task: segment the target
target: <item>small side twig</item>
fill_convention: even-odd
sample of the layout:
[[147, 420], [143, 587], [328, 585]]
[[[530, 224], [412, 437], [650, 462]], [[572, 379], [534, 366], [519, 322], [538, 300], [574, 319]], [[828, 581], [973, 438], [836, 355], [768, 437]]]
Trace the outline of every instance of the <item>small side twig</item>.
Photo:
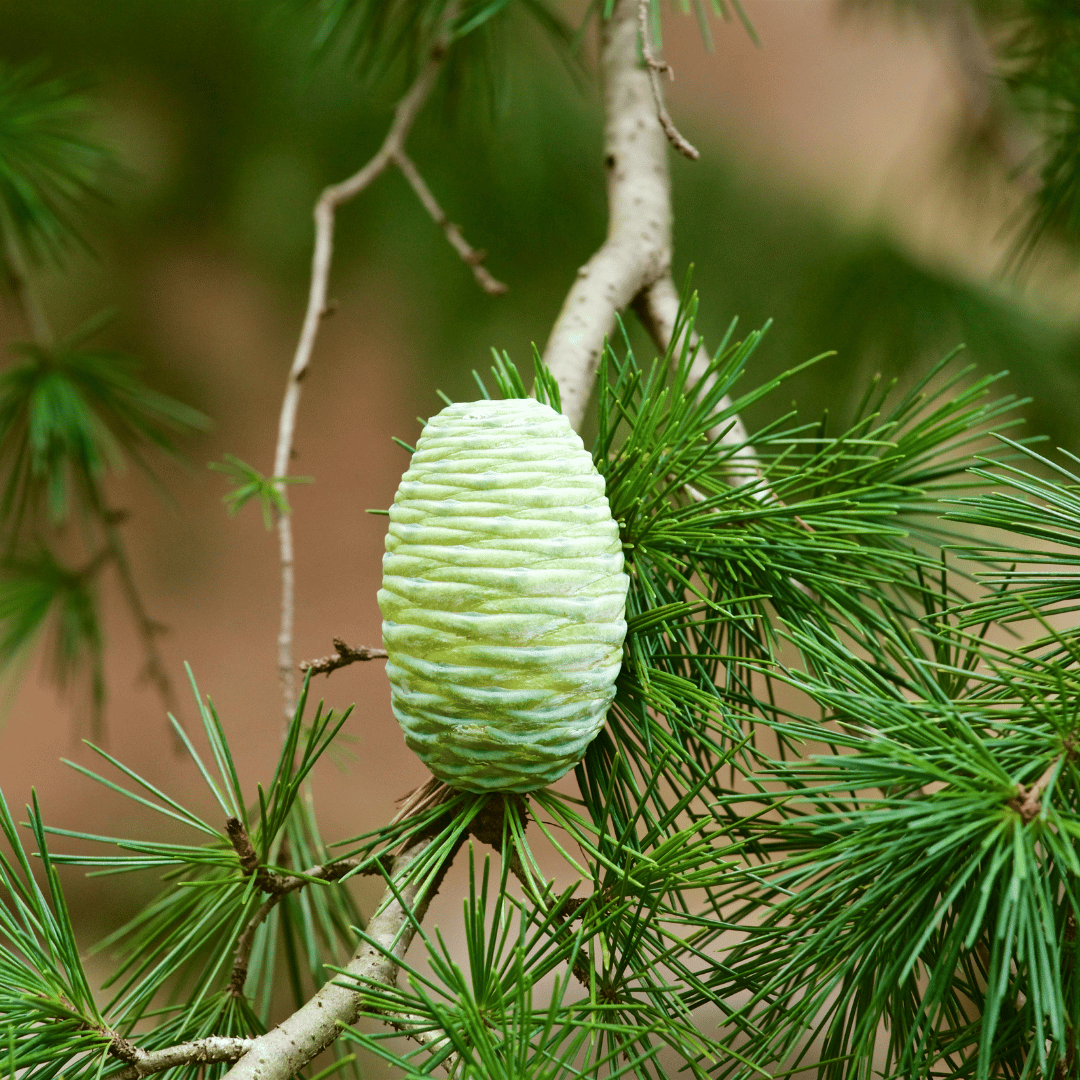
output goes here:
[[6, 267], [10, 287], [17, 303], [22, 312], [31, 336], [37, 344], [47, 346], [52, 344], [54, 340], [52, 327], [32, 285], [26, 261], [17, 242], [8, 229], [0, 226], [0, 233], [3, 243], [3, 260]]
[[[232, 995], [238, 997], [242, 996], [249, 968], [251, 954], [257, 930], [266, 920], [274, 908], [285, 896], [311, 883], [312, 879], [329, 882], [338, 881], [362, 864], [359, 859], [343, 859], [328, 864], [312, 866], [296, 876], [268, 875], [267, 882], [271, 894], [257, 909], [238, 938], [228, 988]], [[370, 861], [361, 873], [367, 875], [388, 874], [392, 864], [388, 857], [381, 856]]]
[[[154, 687], [167, 713], [179, 718], [180, 714], [176, 696], [157, 640], [167, 629], [165, 625], [153, 619], [146, 608], [132, 572], [125, 547], [119, 533], [118, 525], [124, 518], [123, 512], [106, 511], [103, 515], [106, 542], [121, 585], [122, 592], [141, 640], [144, 657], [143, 677]], [[180, 752], [184, 749], [182, 741], [174, 731], [174, 749]]]
[[[709, 390], [715, 381], [715, 375], [706, 376], [712, 360], [700, 335], [692, 332], [689, 341], [673, 340], [679, 325], [680, 298], [669, 269], [640, 292], [633, 300], [634, 311], [659, 349], [669, 350], [674, 358], [679, 358], [685, 344], [692, 358], [687, 381], [692, 385], [701, 383], [701, 392]], [[738, 487], [754, 484], [754, 497], [760, 501], [768, 501], [774, 497], [768, 484], [761, 483], [763, 470], [746, 428], [738, 414], [729, 414], [726, 419], [708, 431], [709, 438], [733, 449], [728, 476], [732, 485]], [[717, 411], [731, 410], [732, 399], [725, 394], [717, 404]]]
[[668, 63], [655, 57], [651, 49], [648, 21], [649, 0], [639, 0], [638, 17], [640, 31], [642, 55], [648, 71], [658, 120], [668, 140], [677, 151], [691, 160], [697, 160], [700, 156], [699, 152], [678, 130], [666, 108], [664, 101], [660, 75], [666, 73], [671, 81], [674, 81], [674, 71]]
[[[556, 902], [547, 883], [539, 884], [522, 859], [516, 842], [511, 835], [509, 845], [504, 843], [504, 826], [507, 800], [517, 800], [519, 814], [527, 815], [527, 803], [520, 796], [505, 794], [500, 798], [492, 798], [476, 816], [470, 828], [471, 834], [477, 839], [495, 849], [506, 861], [508, 869], [521, 885], [526, 895], [548, 914], [555, 910]], [[562, 926], [569, 926], [580, 914], [580, 910], [591, 898], [567, 899], [557, 917]], [[584, 987], [591, 988], [595, 974], [584, 956], [579, 954], [572, 966], [573, 974]]]
[[387, 653], [385, 649], [364, 646], [352, 647], [339, 638], [334, 638], [332, 642], [337, 652], [318, 659], [300, 662], [299, 668], [302, 673], [327, 674], [356, 662], [387, 658]]
[[[333, 254], [336, 209], [358, 195], [391, 166], [398, 166], [432, 215], [486, 292], [505, 292], [505, 287], [479, 266], [483, 255], [468, 245], [457, 226], [450, 222], [405, 152], [405, 142], [419, 112], [434, 87], [451, 41], [446, 31], [435, 42], [411, 87], [397, 104], [391, 126], [381, 147], [367, 163], [348, 179], [324, 189], [314, 209], [316, 234], [307, 306], [282, 405], [272, 477], [288, 476], [303, 378], [308, 371], [320, 323], [331, 310], [326, 299]], [[294, 588], [294, 547], [290, 516], [277, 514], [281, 572], [281, 620], [278, 638], [278, 667], [286, 721], [291, 720], [296, 702], [293, 656]], [[447, 28], [453, 20], [457, 8], [452, 4], [444, 14]]]
[[459, 227], [448, 218], [407, 153], [400, 147], [393, 153], [393, 160], [413, 189], [420, 201], [437, 225], [443, 229], [448, 241], [466, 264], [470, 266], [479, 285], [488, 295], [501, 295], [507, 291], [507, 285], [494, 278], [481, 263], [487, 254], [484, 250], [472, 248], [463, 236]]
[[255, 1040], [248, 1038], [212, 1036], [153, 1051], [142, 1050], [126, 1039], [116, 1035], [108, 1050], [112, 1056], [127, 1063], [128, 1067], [112, 1075], [111, 1080], [139, 1080], [143, 1077], [187, 1064], [206, 1064], [238, 1061], [253, 1045]]
[[[124, 598], [131, 613], [142, 643], [145, 659], [143, 675], [154, 686], [167, 712], [179, 717], [177, 700], [156, 640], [166, 628], [150, 616], [139, 592], [118, 527], [127, 516], [125, 511], [99, 508], [99, 514], [106, 541], [105, 552], [96, 556], [92, 565], [96, 572], [103, 553], [116, 567]], [[0, 239], [2, 243], [2, 260], [13, 292], [35, 344], [47, 348], [55, 344], [55, 335], [47, 315], [34, 288], [26, 260], [15, 238], [0, 223]], [[174, 749], [179, 752], [184, 749], [182, 740], [173, 731]], [[95, 735], [100, 722], [100, 707], [95, 705]]]
[[[342, 974], [362, 982], [377, 981], [389, 986], [396, 985], [398, 966], [413, 939], [413, 935], [458, 848], [447, 853], [436, 870], [420, 879], [409, 871], [428, 854], [434, 836], [422, 836], [396, 855], [388, 876], [395, 886], [389, 886], [366, 928], [366, 936]], [[345, 1028], [355, 1023], [363, 1006], [363, 994], [335, 980], [325, 984], [305, 1005], [264, 1035], [254, 1040], [251, 1048], [227, 1074], [230, 1080], [288, 1080], [334, 1041]], [[439, 1036], [431, 1032], [425, 1041], [437, 1041]]]

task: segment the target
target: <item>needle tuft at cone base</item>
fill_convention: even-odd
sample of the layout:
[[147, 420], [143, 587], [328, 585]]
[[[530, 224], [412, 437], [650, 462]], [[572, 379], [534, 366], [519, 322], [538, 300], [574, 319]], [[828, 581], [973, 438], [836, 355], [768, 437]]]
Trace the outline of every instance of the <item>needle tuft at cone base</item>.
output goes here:
[[618, 529], [610, 513], [603, 480], [566, 417], [534, 399], [511, 399], [453, 404], [427, 422], [391, 507], [379, 602], [394, 711], [409, 746], [439, 779], [464, 790], [526, 792], [549, 785], [576, 764], [603, 725], [621, 665], [628, 583]]

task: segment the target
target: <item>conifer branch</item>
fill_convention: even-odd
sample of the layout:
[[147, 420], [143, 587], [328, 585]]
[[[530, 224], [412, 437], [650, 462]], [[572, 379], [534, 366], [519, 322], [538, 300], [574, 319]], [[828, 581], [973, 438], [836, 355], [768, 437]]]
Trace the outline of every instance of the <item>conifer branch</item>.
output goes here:
[[1073, 752], [1072, 744], [1067, 742], [1061, 753], [1057, 755], [1035, 782], [1029, 788], [1021, 783], [1017, 783], [1017, 795], [1006, 804], [1018, 813], [1026, 826], [1039, 815], [1042, 809], [1042, 798], [1062, 763], [1070, 758]]
[[971, 134], [985, 142], [997, 157], [1008, 175], [1026, 195], [1034, 195], [1038, 189], [1038, 181], [1033, 171], [1030, 149], [1024, 145], [1020, 134], [1003, 113], [1001, 105], [1001, 84], [993, 50], [970, 0], [952, 0], [943, 5], [940, 12], [954, 65], [964, 119]]
[[393, 161], [398, 167], [433, 220], [443, 229], [448, 241], [466, 264], [470, 266], [479, 285], [488, 295], [499, 295], [507, 292], [507, 286], [493, 277], [483, 265], [482, 261], [486, 256], [485, 250], [472, 248], [462, 234], [459, 226], [451, 221], [441, 207], [408, 154], [400, 146], [393, 152]]
[[[505, 287], [489, 275], [480, 264], [484, 255], [467, 244], [456, 225], [448, 220], [405, 152], [404, 144], [419, 113], [434, 88], [450, 44], [448, 32], [444, 30], [431, 49], [414, 82], [396, 106], [392, 124], [379, 150], [362, 168], [346, 180], [324, 189], [314, 209], [316, 233], [307, 307], [282, 406], [272, 476], [287, 477], [291, 460], [302, 382], [308, 370], [321, 321], [331, 311], [327, 299], [329, 275], [332, 263], [336, 210], [362, 192], [391, 166], [399, 167], [448, 239], [472, 270], [479, 284], [488, 292], [505, 292]], [[293, 655], [294, 591], [294, 547], [290, 516], [277, 514], [281, 572], [281, 621], [278, 642], [278, 667], [286, 721], [292, 717], [296, 701]], [[456, 13], [455, 4], [444, 15], [444, 25], [448, 28]]]
[[[605, 343], [614, 330], [616, 314], [633, 305], [661, 354], [669, 350], [680, 300], [671, 276], [672, 242], [672, 208], [667, 156], [668, 136], [657, 107], [666, 115], [658, 91], [658, 70], [667, 67], [648, 51], [646, 0], [617, 0], [611, 16], [601, 24], [601, 68], [604, 85], [605, 137], [604, 153], [609, 201], [608, 235], [601, 247], [579, 271], [554, 324], [543, 359], [559, 383], [562, 408], [576, 430], [581, 428]], [[735, 416], [713, 431], [713, 435], [741, 448], [734, 454], [746, 467], [736, 470], [735, 482], [745, 483], [758, 476], [757, 460], [741, 421]], [[695, 355], [695, 374], [700, 375], [709, 360], [703, 346]], [[725, 395], [718, 408], [727, 410], [732, 402]], [[643, 48], [644, 68], [639, 61], [639, 40]]]
[[[177, 699], [157, 640], [167, 627], [150, 617], [133, 575], [127, 553], [117, 527], [125, 512], [105, 511], [102, 517], [107, 547], [121, 584], [121, 590], [138, 632], [144, 653], [143, 675], [153, 686], [161, 700], [167, 714], [178, 718], [180, 713]], [[175, 748], [178, 753], [183, 750], [183, 742], [171, 727]]]
[[54, 335], [47, 315], [33, 287], [26, 261], [11, 230], [0, 223], [0, 231], [3, 241], [3, 256], [11, 289], [24, 318], [32, 339], [40, 345], [50, 345], [54, 340]]
[[[671, 342], [677, 326], [680, 303], [679, 294], [669, 271], [635, 297], [634, 310], [658, 348], [666, 349], [670, 346], [675, 357], [681, 354], [682, 341]], [[737, 415], [732, 415], [708, 432], [710, 438], [733, 448], [734, 461], [727, 476], [734, 485], [741, 486], [761, 480], [761, 467], [745, 426]], [[693, 357], [688, 380], [691, 386], [703, 378], [710, 365], [710, 357], [703, 341], [697, 334], [691, 331], [689, 344]], [[720, 401], [720, 409], [730, 408], [730, 398], [725, 395]], [[700, 389], [707, 391], [716, 378], [712, 376]], [[768, 487], [756, 489], [762, 497], [768, 494]]]
[[[103, 555], [116, 566], [122, 593], [136, 626], [145, 656], [143, 674], [156, 690], [168, 715], [179, 716], [178, 703], [157, 640], [166, 627], [150, 616], [131, 570], [126, 548], [117, 528], [127, 517], [127, 511], [109, 509], [95, 505], [94, 510], [105, 534], [106, 550], [94, 559], [91, 564], [96, 570]], [[36, 292], [25, 257], [11, 231], [0, 224], [0, 236], [3, 242], [3, 260], [11, 287], [33, 340], [37, 345], [47, 348], [55, 344], [55, 335], [45, 310]], [[95, 694], [93, 726], [96, 738], [103, 723], [104, 691]], [[174, 747], [179, 753], [183, 748], [182, 741], [173, 731]]]
[[638, 294], [670, 271], [672, 218], [666, 138], [656, 116], [649, 74], [638, 62], [638, 0], [617, 0], [612, 15], [601, 23], [600, 61], [605, 119], [604, 157], [609, 205], [607, 237], [601, 247], [579, 271], [549, 336], [543, 359], [559, 384], [562, 407], [575, 430], [581, 427], [606, 339], [614, 330], [616, 314], [630, 306]]
[[[363, 1006], [363, 993], [329, 981], [300, 1009], [270, 1031], [252, 1041], [252, 1045], [226, 1076], [231, 1080], [288, 1080], [336, 1040], [344, 1028], [355, 1023]], [[423, 880], [408, 875], [411, 868], [425, 856], [433, 838], [422, 837], [396, 856], [389, 876], [394, 885], [387, 888], [375, 914], [366, 927], [365, 938], [342, 973], [361, 982], [376, 981], [388, 986], [396, 986], [398, 962], [403, 957], [454, 853], [448, 856], [432, 884], [425, 889]]]
[[[271, 894], [256, 911], [238, 938], [229, 983], [229, 991], [235, 996], [241, 996], [247, 977], [252, 949], [257, 931], [280, 901], [287, 895], [311, 884], [313, 879], [329, 882], [338, 881], [360, 865], [360, 859], [343, 859], [328, 864], [312, 866], [298, 875], [267, 875], [262, 886]], [[369, 865], [361, 872], [368, 875], [391, 872], [391, 867], [381, 859], [369, 860]]]

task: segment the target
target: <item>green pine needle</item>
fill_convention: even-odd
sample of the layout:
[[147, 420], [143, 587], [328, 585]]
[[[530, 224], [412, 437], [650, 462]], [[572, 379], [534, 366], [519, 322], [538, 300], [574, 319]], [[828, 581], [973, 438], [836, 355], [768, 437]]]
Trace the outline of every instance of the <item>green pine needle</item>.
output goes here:
[[89, 137], [84, 86], [76, 80], [46, 78], [40, 65], [16, 67], [0, 63], [0, 232], [36, 260], [55, 259], [73, 243], [82, 243], [80, 218], [88, 201], [102, 198], [101, 176], [112, 159], [110, 153]]

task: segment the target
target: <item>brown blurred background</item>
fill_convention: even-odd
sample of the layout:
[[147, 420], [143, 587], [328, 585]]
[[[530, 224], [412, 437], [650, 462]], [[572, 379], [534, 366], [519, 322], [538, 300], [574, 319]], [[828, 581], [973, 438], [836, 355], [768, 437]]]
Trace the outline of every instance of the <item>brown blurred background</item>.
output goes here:
[[[211, 415], [213, 431], [186, 446], [191, 468], [162, 467], [175, 502], [170, 506], [134, 471], [113, 480], [114, 502], [133, 510], [125, 530], [151, 612], [171, 628], [163, 648], [189, 725], [197, 719], [182, 667], [185, 660], [219, 709], [248, 785], [269, 779], [281, 730], [275, 658], [279, 592], [277, 545], [253, 505], [229, 520], [221, 503], [226, 481], [205, 467], [229, 452], [269, 472], [280, 403], [305, 299], [313, 201], [322, 186], [355, 170], [382, 139], [393, 97], [366, 94], [338, 58], [308, 59], [309, 23], [289, 8], [225, 0], [0, 0], [0, 54], [15, 62], [45, 56], [55, 72], [91, 71], [101, 134], [120, 149], [112, 203], [96, 210], [91, 234], [97, 254], [42, 277], [43, 294], [56, 324], [66, 328], [104, 305], [121, 308], [109, 342], [141, 357], [151, 382]], [[1001, 273], [1021, 195], [995, 164], [974, 160], [966, 141], [967, 105], [948, 35], [939, 27], [867, 14], [841, 16], [833, 0], [745, 0], [763, 43], [757, 49], [737, 23], [714, 22], [715, 53], [706, 52], [692, 18], [666, 17], [664, 49], [676, 72], [670, 111], [703, 152], [697, 164], [673, 159], [677, 277], [693, 262], [705, 329], [712, 338], [737, 314], [746, 328], [776, 318], [753, 378], [769, 376], [830, 347], [840, 350], [749, 417], [761, 423], [798, 399], [803, 415], [841, 415], [866, 374], [919, 368], [964, 339], [981, 370], [1011, 368], [1014, 388], [1035, 394], [1030, 421], [1068, 447], [1076, 442], [1075, 420], [1052, 404], [1075, 393], [1080, 357], [1076, 335], [1075, 274], [1066, 256], [1052, 252], [1019, 276]], [[384, 520], [363, 511], [389, 504], [407, 457], [390, 436], [412, 440], [420, 417], [440, 408], [434, 389], [469, 398], [472, 367], [486, 369], [491, 345], [528, 364], [530, 341], [542, 344], [576, 268], [604, 236], [598, 87], [572, 76], [524, 22], [508, 27], [494, 101], [485, 87], [461, 87], [460, 101], [432, 103], [409, 144], [431, 187], [511, 292], [501, 299], [484, 296], [396, 174], [388, 174], [343, 213], [332, 291], [339, 309], [324, 325], [301, 408], [293, 469], [316, 482], [291, 489], [297, 548], [297, 658], [325, 655], [335, 635], [358, 644], [380, 643], [377, 604]], [[58, 763], [61, 756], [97, 768], [86, 746], [87, 711], [78, 691], [59, 696], [32, 661], [0, 730], [0, 786], [15, 807], [36, 787], [48, 822], [88, 831], [160, 832], [162, 826]], [[350, 764], [321, 763], [315, 789], [327, 838], [348, 837], [389, 819], [396, 799], [426, 777], [393, 722], [381, 663], [370, 663], [315, 680], [314, 691], [337, 708], [354, 702]], [[194, 766], [173, 754], [159, 698], [141, 681], [139, 640], [117, 595], [107, 595], [108, 749], [174, 795], [212, 813]], [[100, 930], [139, 899], [126, 889], [109, 894]], [[23, 334], [14, 311], [1, 309], [0, 341]], [[75, 908], [91, 887], [71, 874]]]

